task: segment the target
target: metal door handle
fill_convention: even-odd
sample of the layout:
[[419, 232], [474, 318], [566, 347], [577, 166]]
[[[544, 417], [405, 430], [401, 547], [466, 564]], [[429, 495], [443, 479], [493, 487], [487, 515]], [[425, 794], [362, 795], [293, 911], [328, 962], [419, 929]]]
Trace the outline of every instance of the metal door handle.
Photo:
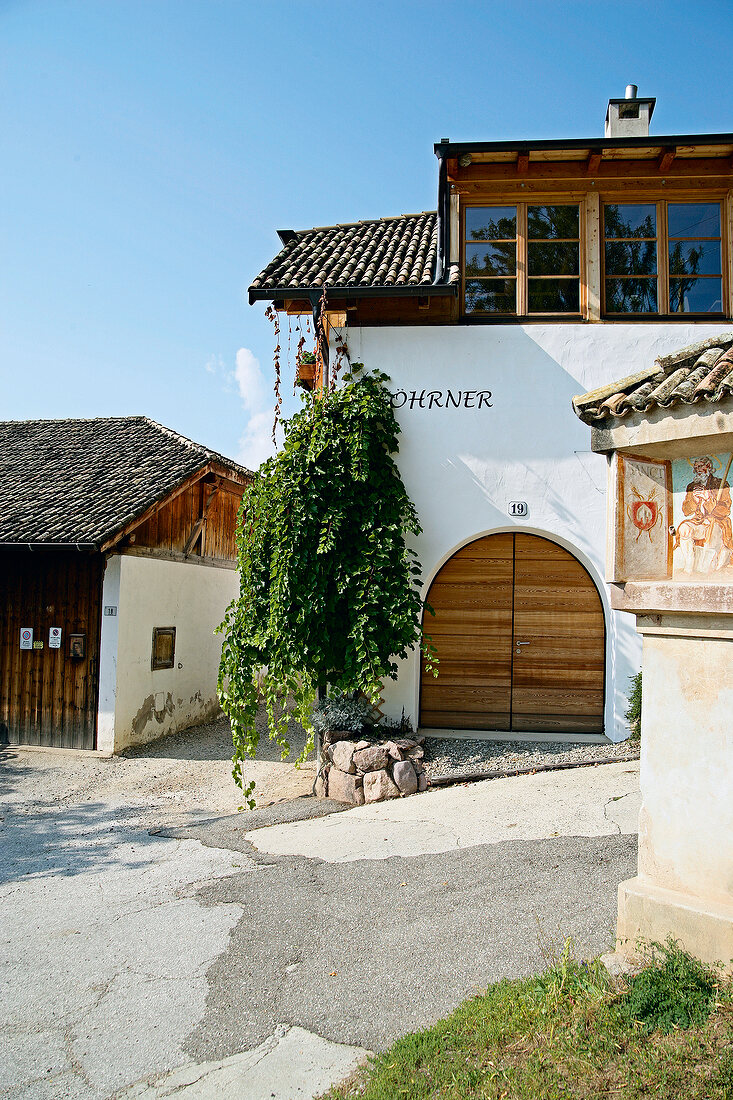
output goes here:
[[516, 644], [519, 647], [524, 645], [528, 645], [531, 643], [528, 641], [516, 641], [515, 645]]

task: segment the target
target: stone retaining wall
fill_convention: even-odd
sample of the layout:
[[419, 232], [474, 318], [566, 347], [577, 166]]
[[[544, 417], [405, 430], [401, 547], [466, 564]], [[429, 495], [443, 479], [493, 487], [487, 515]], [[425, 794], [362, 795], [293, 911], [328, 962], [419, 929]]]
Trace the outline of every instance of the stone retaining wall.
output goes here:
[[424, 738], [361, 739], [349, 731], [330, 731], [324, 737], [319, 773], [314, 790], [316, 796], [359, 805], [408, 795], [427, 790], [428, 783], [422, 762]]

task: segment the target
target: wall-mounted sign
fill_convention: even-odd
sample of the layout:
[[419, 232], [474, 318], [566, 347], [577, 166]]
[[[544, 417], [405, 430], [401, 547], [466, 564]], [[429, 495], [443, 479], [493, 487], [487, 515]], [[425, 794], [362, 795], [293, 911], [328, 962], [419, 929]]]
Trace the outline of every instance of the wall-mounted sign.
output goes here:
[[25, 627], [20, 629], [20, 650], [32, 650], [33, 646], [33, 629]]
[[104, 616], [117, 616], [117, 607], [112, 605], [106, 605], [104, 608]]
[[479, 409], [492, 407], [492, 393], [488, 390], [474, 391], [451, 390], [411, 391], [398, 390], [391, 395], [391, 402], [394, 409], [405, 407], [412, 409], [416, 407], [425, 409], [442, 408], [448, 409], [453, 408]]
[[49, 649], [61, 649], [62, 628], [58, 627], [49, 627]]
[[33, 649], [36, 650], [41, 650], [45, 647], [43, 641], [35, 640], [33, 643]]
[[86, 654], [86, 635], [81, 633], [79, 634], [69, 634], [69, 656], [73, 658], [84, 658]]
[[512, 517], [524, 517], [528, 515], [528, 504], [524, 501], [509, 501], [507, 508], [508, 515]]

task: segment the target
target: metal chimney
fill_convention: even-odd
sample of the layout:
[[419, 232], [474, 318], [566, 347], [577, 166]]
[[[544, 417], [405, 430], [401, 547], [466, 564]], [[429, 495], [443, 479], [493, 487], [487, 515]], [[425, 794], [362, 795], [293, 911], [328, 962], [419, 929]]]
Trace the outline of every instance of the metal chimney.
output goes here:
[[611, 99], [608, 103], [605, 124], [605, 136], [611, 138], [636, 137], [647, 137], [649, 133], [649, 126], [656, 101], [656, 98], [638, 98], [638, 85], [630, 84], [626, 87], [624, 99]]

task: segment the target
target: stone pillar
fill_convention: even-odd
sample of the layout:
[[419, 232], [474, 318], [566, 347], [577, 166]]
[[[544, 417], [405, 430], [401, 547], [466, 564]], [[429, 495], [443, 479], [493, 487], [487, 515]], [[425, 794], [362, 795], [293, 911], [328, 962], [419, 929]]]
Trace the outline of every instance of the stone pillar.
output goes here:
[[643, 637], [643, 679], [641, 769], [642, 806], [640, 816], [638, 876], [620, 885], [617, 933], [619, 952], [633, 955], [636, 939], [663, 942], [670, 933], [691, 953], [709, 963], [720, 961], [733, 970], [733, 614], [637, 614], [637, 628]]

